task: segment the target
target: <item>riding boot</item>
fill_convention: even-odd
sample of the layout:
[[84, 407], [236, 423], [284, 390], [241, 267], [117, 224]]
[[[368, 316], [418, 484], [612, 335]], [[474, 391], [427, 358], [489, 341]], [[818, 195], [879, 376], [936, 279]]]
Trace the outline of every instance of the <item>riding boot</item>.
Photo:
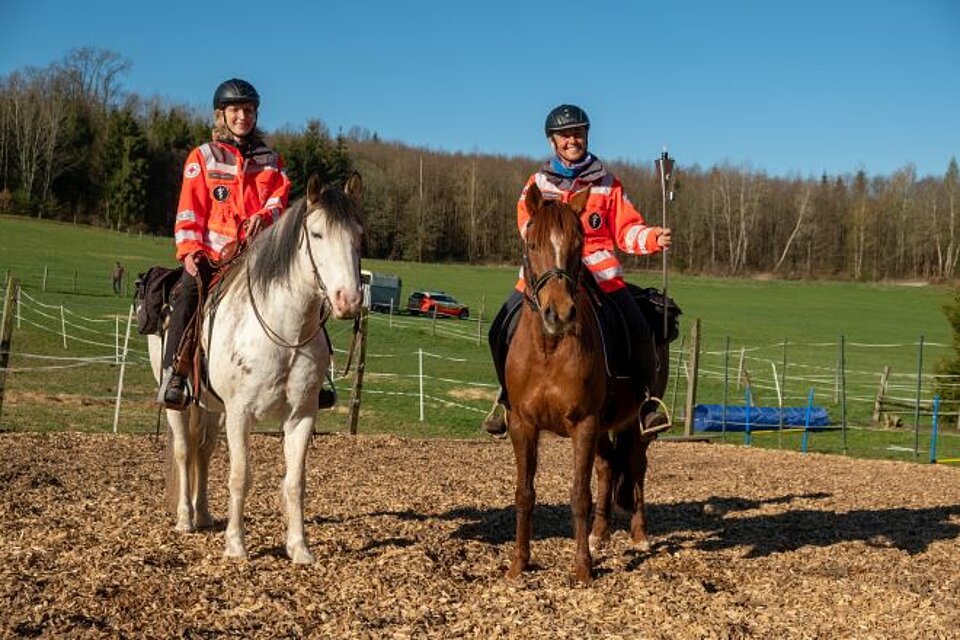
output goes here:
[[[166, 333], [162, 363], [162, 375], [157, 400], [169, 409], [183, 410], [188, 406], [190, 399], [188, 379], [192, 350], [190, 346], [192, 335], [191, 327], [199, 300], [199, 292], [197, 279], [184, 271], [180, 281], [181, 285], [178, 297], [174, 300], [168, 328]], [[191, 354], [184, 354], [189, 350]]]
[[522, 294], [515, 289], [505, 302], [492, 322], [488, 334], [488, 342], [495, 369], [500, 387], [497, 399], [482, 423], [484, 430], [492, 436], [501, 437], [506, 433], [508, 427], [506, 418], [509, 407], [505, 382], [505, 363], [510, 340], [512, 336], [508, 321], [511, 315], [522, 302]]
[[508, 406], [505, 392], [502, 387], [497, 400], [483, 421], [482, 425], [485, 431], [492, 436], [498, 437], [503, 436], [506, 432], [508, 427], [507, 420], [507, 414]]
[[641, 434], [654, 434], [668, 429], [673, 425], [668, 412], [666, 406], [659, 397], [653, 395], [653, 383], [656, 379], [659, 371], [659, 359], [655, 342], [652, 336], [646, 339], [637, 339], [634, 362], [637, 393], [638, 397], [642, 398], [638, 417]]

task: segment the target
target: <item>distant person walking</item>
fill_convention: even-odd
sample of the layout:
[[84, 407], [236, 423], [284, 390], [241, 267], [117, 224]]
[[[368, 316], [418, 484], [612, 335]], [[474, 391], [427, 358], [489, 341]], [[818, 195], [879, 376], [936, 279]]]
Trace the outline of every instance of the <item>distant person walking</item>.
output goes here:
[[116, 261], [113, 273], [112, 280], [114, 295], [118, 295], [121, 293], [123, 276], [124, 274], [124, 268], [119, 261]]

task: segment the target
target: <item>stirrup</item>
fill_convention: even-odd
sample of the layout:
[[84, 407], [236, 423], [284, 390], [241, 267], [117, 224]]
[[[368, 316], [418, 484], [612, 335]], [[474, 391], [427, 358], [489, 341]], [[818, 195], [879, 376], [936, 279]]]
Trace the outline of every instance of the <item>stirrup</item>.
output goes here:
[[[655, 435], [670, 429], [673, 425], [669, 410], [666, 404], [660, 398], [648, 395], [641, 405], [638, 415], [639, 428], [641, 436]], [[645, 413], [644, 409], [650, 404], [653, 404], [653, 408], [649, 408]]]
[[485, 431], [493, 437], [500, 439], [505, 438], [508, 426], [506, 408], [499, 402], [495, 402], [493, 406], [484, 419], [482, 425]]
[[175, 374], [171, 367], [164, 369], [158, 393], [157, 401], [168, 409], [179, 411], [185, 410], [189, 405], [191, 398], [189, 382], [186, 376], [179, 376], [181, 385], [179, 398], [174, 397], [173, 393], [175, 390], [171, 388], [170, 384]]

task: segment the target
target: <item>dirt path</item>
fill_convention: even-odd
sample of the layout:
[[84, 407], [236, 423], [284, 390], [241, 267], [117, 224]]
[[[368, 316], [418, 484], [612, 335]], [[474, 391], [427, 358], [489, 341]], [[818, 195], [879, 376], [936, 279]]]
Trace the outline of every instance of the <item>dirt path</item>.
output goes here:
[[248, 562], [222, 560], [226, 495], [224, 446], [216, 454], [211, 500], [218, 525], [213, 531], [176, 535], [162, 499], [163, 451], [151, 438], [77, 434], [0, 434], [0, 637], [110, 637], [609, 638], [943, 638], [960, 637], [960, 469], [765, 451], [722, 445], [654, 443], [647, 496], [654, 548], [648, 554], [632, 550], [622, 519], [610, 545], [596, 559], [597, 579], [588, 589], [571, 584], [572, 543], [568, 497], [569, 442], [547, 437], [542, 446], [533, 552], [539, 567], [512, 584], [503, 578], [513, 541], [513, 459], [509, 443], [488, 441], [422, 441], [334, 435], [316, 438], [309, 453], [307, 531], [319, 562], [309, 567], [291, 566], [283, 552], [283, 527], [278, 504], [282, 459], [278, 437], [254, 436], [254, 486], [248, 502]]

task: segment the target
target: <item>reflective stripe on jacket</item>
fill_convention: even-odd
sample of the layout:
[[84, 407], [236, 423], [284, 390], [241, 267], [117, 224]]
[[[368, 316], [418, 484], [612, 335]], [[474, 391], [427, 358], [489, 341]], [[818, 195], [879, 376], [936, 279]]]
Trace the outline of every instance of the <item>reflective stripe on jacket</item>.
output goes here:
[[[622, 265], [615, 252], [615, 247], [627, 253], [645, 255], [660, 251], [657, 241], [658, 227], [647, 226], [643, 218], [627, 197], [618, 178], [606, 170], [597, 158], [575, 178], [565, 177], [554, 172], [550, 161], [528, 179], [520, 195], [517, 222], [522, 236], [530, 215], [526, 209], [525, 196], [530, 185], [536, 183], [545, 199], [559, 199], [564, 202], [570, 201], [575, 193], [590, 186], [590, 194], [581, 217], [584, 237], [583, 261], [603, 291], [610, 292], [625, 287]], [[516, 287], [520, 290], [524, 289], [522, 279]]]
[[189, 254], [201, 251], [214, 260], [218, 260], [223, 249], [228, 243], [239, 239], [241, 225], [247, 219], [257, 215], [261, 216], [264, 228], [276, 221], [287, 206], [290, 186], [280, 155], [261, 145], [248, 152], [245, 157], [237, 148], [223, 142], [207, 142], [191, 151], [184, 165], [183, 181], [174, 230], [177, 260], [182, 260]]

